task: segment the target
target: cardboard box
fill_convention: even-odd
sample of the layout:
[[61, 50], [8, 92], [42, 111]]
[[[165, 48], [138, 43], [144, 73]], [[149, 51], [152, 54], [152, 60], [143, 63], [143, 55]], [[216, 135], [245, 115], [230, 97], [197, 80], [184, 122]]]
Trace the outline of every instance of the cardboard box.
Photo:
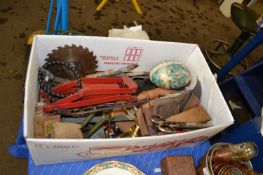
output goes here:
[[[25, 87], [24, 124], [24, 134], [31, 154], [33, 159], [37, 165], [74, 161], [131, 154], [161, 150], [198, 144], [221, 131], [233, 123], [233, 118], [221, 93], [216, 81], [209, 68], [199, 48], [196, 44], [190, 44], [170, 42], [151, 41], [113, 38], [80, 36], [37, 36], [34, 40], [32, 47], [28, 68]], [[140, 66], [134, 71], [148, 71], [156, 65], [166, 61], [177, 60], [185, 62], [189, 68], [192, 75], [196, 75], [201, 83], [202, 90], [201, 103], [205, 107], [212, 118], [211, 123], [213, 127], [184, 133], [168, 135], [132, 138], [110, 139], [43, 139], [33, 138], [33, 118], [35, 115], [35, 104], [37, 103], [39, 88], [37, 80], [37, 75], [39, 66], [43, 65], [47, 54], [57, 47], [67, 45], [74, 44], [89, 48], [97, 57], [99, 66], [97, 70], [106, 70], [124, 66], [130, 63], [136, 63]]]

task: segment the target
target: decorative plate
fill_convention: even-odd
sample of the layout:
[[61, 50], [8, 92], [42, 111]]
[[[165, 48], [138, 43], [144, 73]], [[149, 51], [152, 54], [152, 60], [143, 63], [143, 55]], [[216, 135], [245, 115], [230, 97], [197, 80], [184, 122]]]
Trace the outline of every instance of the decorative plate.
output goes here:
[[144, 175], [144, 173], [143, 173], [134, 166], [130, 164], [116, 161], [108, 161], [96, 165], [91, 168], [82, 175]]
[[191, 78], [190, 72], [189, 71], [186, 65], [181, 62], [177, 61], [172, 61], [168, 62], [165, 62], [154, 67], [150, 72], [150, 78], [153, 84], [157, 85], [159, 87], [167, 89], [178, 89], [186, 86], [190, 82]]

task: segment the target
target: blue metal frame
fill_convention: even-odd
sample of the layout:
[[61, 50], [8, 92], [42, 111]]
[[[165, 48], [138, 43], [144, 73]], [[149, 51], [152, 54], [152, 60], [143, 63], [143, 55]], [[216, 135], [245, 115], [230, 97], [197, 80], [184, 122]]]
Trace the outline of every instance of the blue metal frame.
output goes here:
[[63, 1], [62, 6], [62, 28], [64, 31], [68, 31], [68, 0], [60, 0]]
[[28, 156], [29, 151], [27, 146], [26, 143], [25, 139], [23, 135], [23, 117], [20, 122], [20, 124], [17, 136], [16, 138], [16, 142], [15, 143], [10, 145], [8, 148], [9, 153], [11, 153], [14, 157], [19, 158], [27, 158]]
[[[68, 30], [68, 22], [69, 24], [68, 15], [68, 0], [56, 0], [56, 5], [57, 11], [55, 20], [53, 30], [56, 31], [61, 30], [65, 32], [69, 31]], [[50, 32], [51, 24], [52, 20], [52, 16], [54, 7], [54, 0], [50, 0], [50, 6], [49, 10], [47, 23], [46, 30], [46, 34], [49, 34]], [[51, 33], [54, 34], [56, 33]]]
[[231, 70], [237, 65], [244, 59], [245, 59], [247, 55], [253, 51], [257, 46], [263, 43], [263, 30], [261, 30], [261, 31], [257, 33], [257, 35], [250, 40], [238, 53], [234, 55], [226, 65], [225, 64], [219, 72], [218, 70], [217, 77], [219, 79], [223, 78], [230, 70]]
[[49, 10], [47, 23], [46, 28], [46, 33], [47, 35], [50, 29], [52, 15], [54, 7], [54, 0], [50, 0], [50, 6]]

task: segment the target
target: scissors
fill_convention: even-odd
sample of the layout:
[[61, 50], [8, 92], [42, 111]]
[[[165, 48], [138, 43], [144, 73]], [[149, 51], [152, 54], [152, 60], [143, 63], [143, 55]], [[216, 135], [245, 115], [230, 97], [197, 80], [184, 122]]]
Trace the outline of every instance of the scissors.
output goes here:
[[186, 122], [171, 122], [165, 121], [165, 119], [161, 116], [156, 115], [152, 117], [152, 123], [156, 125], [158, 130], [163, 132], [166, 133], [170, 134], [175, 133], [180, 129], [200, 129], [210, 127], [210, 125], [206, 123], [202, 123]]

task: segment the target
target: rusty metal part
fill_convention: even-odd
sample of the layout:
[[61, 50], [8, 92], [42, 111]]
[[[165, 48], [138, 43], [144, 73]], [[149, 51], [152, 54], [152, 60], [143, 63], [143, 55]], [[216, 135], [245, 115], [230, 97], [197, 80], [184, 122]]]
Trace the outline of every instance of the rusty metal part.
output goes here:
[[158, 127], [157, 125], [158, 130], [168, 134], [177, 133], [175, 132], [179, 129], [201, 129], [209, 127], [211, 127], [211, 126], [205, 123], [195, 123], [179, 122], [174, 123], [172, 122], [165, 122], [158, 124]]
[[138, 65], [136, 64], [131, 64], [129, 65], [118, 69], [106, 71], [100, 72], [94, 73], [96, 74], [92, 74], [85, 76], [88, 78], [106, 77], [112, 77], [119, 76], [123, 73], [129, 72], [138, 67]]
[[[67, 63], [72, 63], [76, 64], [79, 69], [80, 76], [83, 77], [89, 74], [92, 74], [96, 72], [97, 64], [96, 56], [87, 48], [82, 47], [84, 46], [77, 46], [73, 44], [74, 45], [68, 46], [70, 45], [64, 45], [66, 46], [55, 48], [57, 49], [52, 50], [52, 52], [48, 54], [46, 59], [44, 60], [47, 62], [55, 61], [59, 60], [64, 62]], [[52, 67], [48, 70], [51, 72], [56, 76], [64, 78], [68, 78], [72, 80], [75, 78], [70, 71], [60, 66], [54, 66], [56, 67]]]
[[90, 106], [82, 108], [68, 109], [58, 110], [54, 111], [55, 113], [63, 115], [64, 117], [68, 116], [75, 117], [81, 117], [84, 115], [91, 114], [89, 113], [104, 112], [109, 112], [113, 110], [114, 109], [130, 108], [136, 106], [143, 104], [149, 101], [145, 99], [146, 100], [143, 100], [135, 102], [117, 103], [108, 103], [94, 106]]

